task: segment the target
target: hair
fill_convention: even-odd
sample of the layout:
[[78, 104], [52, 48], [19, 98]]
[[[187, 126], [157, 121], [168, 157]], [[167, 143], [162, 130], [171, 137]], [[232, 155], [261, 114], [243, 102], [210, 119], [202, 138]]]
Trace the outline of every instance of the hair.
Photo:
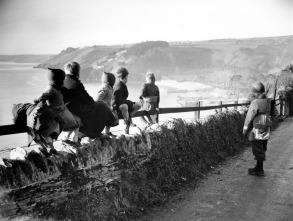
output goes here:
[[[102, 83], [104, 83], [110, 85], [112, 88], [115, 83], [115, 75], [109, 72], [103, 72], [102, 78]], [[105, 78], [103, 78], [104, 75]]]
[[155, 77], [154, 73], [150, 72], [149, 72], [145, 75], [146, 79], [150, 80], [153, 84], [155, 81]]
[[70, 74], [75, 76], [79, 76], [80, 66], [77, 62], [73, 61], [74, 62], [70, 62], [64, 65], [64, 69], [66, 74]]
[[63, 70], [59, 69], [53, 69], [49, 68], [48, 67], [49, 71], [47, 75], [49, 81], [51, 85], [56, 85], [54, 86], [61, 87], [63, 84], [63, 82], [65, 78], [65, 74]]
[[121, 67], [117, 70], [116, 75], [117, 77], [122, 79], [127, 78], [125, 77], [129, 75], [129, 74], [128, 70], [126, 68], [122, 67]]

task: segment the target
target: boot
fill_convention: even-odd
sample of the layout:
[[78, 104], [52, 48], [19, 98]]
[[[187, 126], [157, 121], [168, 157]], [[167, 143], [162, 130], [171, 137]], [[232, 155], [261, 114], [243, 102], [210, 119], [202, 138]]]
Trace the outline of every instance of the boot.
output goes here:
[[256, 166], [254, 168], [250, 168], [248, 169], [248, 173], [249, 175], [264, 176], [263, 163], [263, 161], [259, 161], [258, 159]]

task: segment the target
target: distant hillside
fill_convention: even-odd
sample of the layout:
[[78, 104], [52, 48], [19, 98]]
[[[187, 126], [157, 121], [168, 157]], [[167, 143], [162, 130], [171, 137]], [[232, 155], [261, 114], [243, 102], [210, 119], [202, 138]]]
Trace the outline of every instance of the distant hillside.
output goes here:
[[47, 60], [54, 55], [49, 55], [45, 54], [41, 55], [31, 55], [27, 54], [29, 55], [0, 55], [0, 62], [7, 62], [24, 63], [38, 63], [43, 62]]
[[76, 61], [81, 64], [83, 80], [92, 81], [99, 80], [102, 71], [115, 71], [120, 65], [128, 68], [131, 74], [130, 81], [143, 80], [144, 74], [148, 71], [152, 71], [156, 73], [158, 77], [166, 77], [178, 80], [193, 80], [218, 83], [227, 81], [231, 75], [240, 74], [247, 80], [253, 81], [260, 78], [260, 79], [279, 70], [293, 61], [293, 36], [287, 36], [283, 37], [254, 38], [250, 39], [228, 39], [194, 42], [177, 42], [151, 41], [125, 46], [95, 46], [83, 48], [68, 48], [37, 66], [41, 68], [50, 67], [57, 67], [62, 68], [65, 63], [69, 61]]

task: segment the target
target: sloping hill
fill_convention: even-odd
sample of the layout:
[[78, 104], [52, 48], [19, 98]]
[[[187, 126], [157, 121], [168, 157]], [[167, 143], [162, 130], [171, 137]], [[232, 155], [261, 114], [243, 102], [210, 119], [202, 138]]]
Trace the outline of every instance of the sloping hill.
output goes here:
[[65, 63], [69, 61], [76, 61], [81, 64], [83, 80], [91, 81], [100, 79], [100, 74], [104, 71], [110, 71], [114, 72], [119, 66], [125, 66], [132, 74], [130, 80], [142, 80], [145, 72], [152, 71], [156, 73], [159, 78], [165, 76], [179, 80], [199, 80], [209, 82], [215, 81], [219, 83], [219, 80], [223, 82], [227, 81], [228, 77], [234, 74], [240, 74], [253, 81], [257, 78], [262, 78], [269, 73], [273, 73], [287, 65], [293, 61], [293, 36], [286, 36], [284, 37], [252, 38], [253, 39], [228, 39], [194, 42], [176, 42], [152, 41], [144, 42], [132, 45], [104, 46], [97, 46], [82, 48], [68, 48], [45, 62], [40, 64], [38, 67], [44, 68], [49, 66], [62, 68]]

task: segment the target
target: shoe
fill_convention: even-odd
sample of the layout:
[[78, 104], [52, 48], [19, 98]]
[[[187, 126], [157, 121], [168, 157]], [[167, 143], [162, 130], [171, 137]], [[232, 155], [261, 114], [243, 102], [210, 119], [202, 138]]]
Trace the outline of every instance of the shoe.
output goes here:
[[130, 126], [134, 127], [138, 126], [137, 125], [133, 123], [132, 119], [130, 117]]
[[107, 135], [115, 137], [117, 137], [117, 135], [112, 134], [114, 133], [109, 132]]
[[129, 134], [129, 126], [125, 128], [124, 131], [125, 134]]
[[255, 168], [250, 168], [248, 169], [248, 173], [249, 175], [264, 176], [264, 171], [263, 170], [259, 170]]
[[65, 140], [61, 140], [61, 142], [71, 146], [77, 147], [81, 146], [80, 142], [78, 141], [75, 142], [67, 139]]
[[42, 148], [38, 148], [41, 153], [45, 156], [47, 157], [51, 155], [48, 151], [47, 148], [43, 147]]
[[58, 153], [56, 149], [51, 148], [49, 152], [50, 154], [54, 154], [57, 155]]
[[98, 136], [99, 139], [106, 139], [111, 137], [107, 134], [102, 134], [101, 132]]

